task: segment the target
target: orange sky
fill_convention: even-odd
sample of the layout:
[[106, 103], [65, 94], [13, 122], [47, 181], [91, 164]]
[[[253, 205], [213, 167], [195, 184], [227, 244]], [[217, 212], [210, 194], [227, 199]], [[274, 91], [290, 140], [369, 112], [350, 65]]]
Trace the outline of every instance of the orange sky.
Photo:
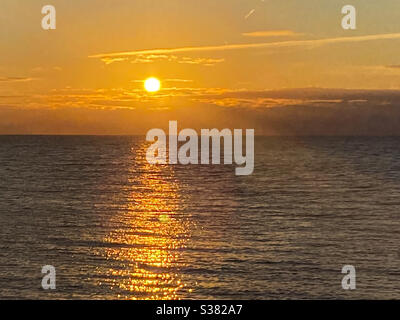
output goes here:
[[[369, 0], [352, 0], [357, 10], [357, 30], [343, 30], [341, 26], [341, 9], [348, 1], [293, 0], [284, 2], [272, 0], [218, 0], [167, 0], [148, 1], [122, 0], [50, 1], [57, 11], [57, 30], [44, 31], [41, 27], [43, 1], [2, 0], [0, 6], [0, 133], [75, 134], [141, 134], [154, 127], [166, 127], [168, 120], [177, 120], [187, 127], [254, 127], [259, 134], [389, 134], [382, 128], [395, 127], [395, 122], [378, 127], [371, 125], [370, 120], [379, 105], [382, 118], [390, 122], [397, 118], [397, 91], [400, 86], [400, 28], [398, 23], [399, 1], [389, 0], [381, 2]], [[143, 80], [151, 76], [160, 78], [163, 89], [155, 95], [143, 91]], [[321, 121], [337, 124], [324, 132]], [[349, 121], [347, 132], [340, 125], [340, 121]], [[356, 89], [368, 90], [361, 95]]]

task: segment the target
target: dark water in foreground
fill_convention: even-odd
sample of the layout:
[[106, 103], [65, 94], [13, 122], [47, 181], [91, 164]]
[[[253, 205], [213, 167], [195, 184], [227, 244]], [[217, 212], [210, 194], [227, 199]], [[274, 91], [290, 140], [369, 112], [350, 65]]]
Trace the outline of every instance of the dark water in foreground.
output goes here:
[[[0, 140], [0, 299], [17, 298], [170, 299], [223, 299], [400, 298], [400, 138], [256, 138], [256, 165], [254, 174], [246, 177], [234, 176], [234, 166], [149, 166], [145, 160], [146, 143], [140, 137], [68, 137], [2, 136]], [[57, 268], [57, 290], [50, 292], [41, 290], [41, 267], [49, 264]], [[351, 292], [341, 289], [341, 270], [344, 264], [353, 264], [357, 270], [357, 289]]]

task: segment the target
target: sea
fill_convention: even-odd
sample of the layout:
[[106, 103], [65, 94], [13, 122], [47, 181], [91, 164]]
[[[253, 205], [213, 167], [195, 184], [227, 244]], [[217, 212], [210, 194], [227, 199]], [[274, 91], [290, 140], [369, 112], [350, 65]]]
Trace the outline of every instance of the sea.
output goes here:
[[[400, 137], [255, 137], [255, 173], [247, 176], [235, 176], [235, 165], [149, 165], [145, 155], [149, 144], [142, 136], [0, 136], [0, 299], [157, 299], [161, 300], [196, 299], [400, 299]], [[53, 266], [56, 272], [56, 289], [43, 290], [43, 266]], [[354, 266], [356, 289], [343, 290], [343, 266]]]

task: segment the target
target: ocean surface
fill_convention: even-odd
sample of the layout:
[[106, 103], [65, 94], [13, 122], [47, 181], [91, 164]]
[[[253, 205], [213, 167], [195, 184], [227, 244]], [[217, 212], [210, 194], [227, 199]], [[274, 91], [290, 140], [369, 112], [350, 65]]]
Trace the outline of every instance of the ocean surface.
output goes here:
[[[148, 143], [141, 137], [41, 136], [0, 136], [0, 299], [314, 299], [365, 299], [400, 298], [400, 138], [364, 137], [277, 138], [257, 137], [255, 143], [255, 171], [251, 176], [235, 176], [235, 165], [150, 166], [144, 158]], [[42, 275], [41, 270], [46, 264], [56, 267], [56, 290], [45, 291], [41, 287]], [[342, 267], [349, 264], [356, 268], [356, 290], [342, 290]]]

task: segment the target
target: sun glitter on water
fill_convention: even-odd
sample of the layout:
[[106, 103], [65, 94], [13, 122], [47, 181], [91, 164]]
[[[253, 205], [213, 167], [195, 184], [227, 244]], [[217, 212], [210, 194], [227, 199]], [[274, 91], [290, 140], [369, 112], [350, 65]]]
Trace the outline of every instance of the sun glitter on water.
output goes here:
[[155, 92], [159, 91], [161, 87], [161, 82], [156, 78], [152, 77], [147, 79], [144, 81], [144, 87], [147, 92]]

